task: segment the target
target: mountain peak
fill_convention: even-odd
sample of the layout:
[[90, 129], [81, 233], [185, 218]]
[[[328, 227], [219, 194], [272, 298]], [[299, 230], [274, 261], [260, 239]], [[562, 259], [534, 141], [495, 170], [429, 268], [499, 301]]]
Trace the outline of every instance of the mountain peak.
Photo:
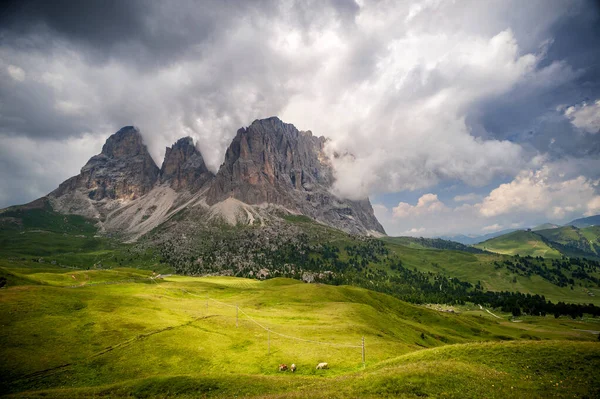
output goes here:
[[[79, 214], [100, 219], [105, 218], [102, 223], [117, 231], [129, 223], [129, 228], [135, 229], [147, 222], [158, 223], [176, 202], [181, 205], [193, 194], [201, 205], [211, 207], [232, 198], [249, 206], [268, 204], [296, 214], [302, 214], [320, 222], [350, 233], [369, 235], [381, 235], [385, 233], [375, 216], [369, 200], [353, 201], [338, 197], [330, 192], [334, 179], [332, 167], [323, 151], [326, 138], [313, 136], [311, 131], [299, 131], [294, 125], [285, 123], [277, 117], [254, 120], [249, 126], [238, 130], [227, 151], [224, 162], [216, 175], [209, 171], [202, 155], [191, 137], [184, 137], [167, 147], [161, 169], [157, 167], [144, 144], [140, 131], [132, 126], [125, 126], [108, 138], [100, 153], [89, 160], [79, 175], [67, 180], [48, 196], [53, 207], [61, 212]], [[149, 213], [143, 215], [139, 212], [145, 205]], [[132, 200], [139, 200], [138, 205], [131, 205]], [[161, 209], [151, 218], [157, 208]]]
[[133, 126], [125, 126], [108, 138], [105, 143], [101, 153], [110, 158], [117, 158], [135, 156], [147, 151], [140, 133], [139, 129]]
[[313, 136], [311, 132], [301, 132], [292, 124], [285, 123], [275, 116], [265, 119], [255, 120], [249, 127], [240, 129], [226, 152], [225, 160], [208, 192], [207, 203], [212, 205], [230, 198], [234, 198], [247, 204], [256, 205], [266, 203], [278, 205], [347, 231], [361, 234], [384, 233], [382, 226], [377, 222], [368, 199], [361, 201], [350, 201], [336, 197], [329, 192], [333, 182], [333, 171], [330, 164], [324, 161], [327, 157], [323, 152], [325, 138]]
[[160, 173], [160, 182], [170, 182], [171, 187], [176, 190], [184, 189], [186, 188], [194, 192], [202, 186], [214, 176], [208, 169], [200, 152], [195, 146], [192, 138], [188, 136], [180, 139], [171, 146], [166, 148], [165, 156]]
[[194, 146], [194, 142], [192, 137], [188, 136], [178, 139], [174, 144], [173, 144], [171, 148], [178, 147], [190, 146]]
[[125, 126], [108, 138], [105, 143], [100, 154], [93, 156], [81, 170], [80, 174], [62, 183], [50, 196], [58, 197], [68, 194], [80, 193], [93, 200], [112, 199], [134, 199], [144, 195], [151, 190], [158, 177], [159, 170], [149, 153], [138, 128], [131, 126]]

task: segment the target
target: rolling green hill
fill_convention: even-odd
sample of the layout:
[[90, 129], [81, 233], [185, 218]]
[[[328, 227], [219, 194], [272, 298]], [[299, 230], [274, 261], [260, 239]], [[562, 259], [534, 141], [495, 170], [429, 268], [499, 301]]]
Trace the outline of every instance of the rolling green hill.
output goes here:
[[531, 231], [518, 231], [500, 236], [475, 245], [476, 248], [502, 254], [526, 256], [540, 256], [550, 258], [556, 258], [564, 256], [571, 257], [583, 257], [593, 259], [599, 259], [600, 251], [600, 226], [595, 226], [579, 228], [570, 225], [561, 227]]
[[573, 226], [565, 226], [559, 228], [539, 231], [538, 233], [550, 241], [559, 244], [559, 248], [565, 253], [570, 251], [593, 256], [600, 254], [600, 226], [594, 226], [582, 228], [581, 229]]
[[[47, 267], [41, 270], [30, 269], [27, 274], [40, 285], [18, 285], [0, 290], [1, 347], [0, 368], [2, 393], [21, 397], [152, 397], [156, 396], [209, 397], [387, 397], [443, 396], [454, 397], [499, 397], [516, 396], [539, 397], [595, 397], [600, 391], [600, 385], [591, 377], [600, 364], [600, 350], [595, 335], [585, 330], [599, 330], [596, 319], [583, 321], [534, 317], [524, 318], [521, 323], [510, 323], [504, 314], [494, 316], [475, 306], [457, 307], [458, 315], [411, 305], [384, 294], [353, 287], [309, 284], [283, 278], [264, 281], [222, 277], [195, 278], [175, 276], [149, 280], [150, 272], [138, 272], [139, 281], [133, 281], [120, 270], [74, 273], [58, 268]], [[297, 364], [297, 373], [276, 371], [280, 363]], [[329, 362], [329, 370], [314, 370], [318, 362]], [[365, 337], [366, 363], [362, 364], [361, 341]], [[236, 325], [236, 305], [240, 308]], [[69, 288], [76, 281], [78, 288]]]
[[[274, 229], [249, 226], [221, 227], [209, 232], [201, 232], [198, 238], [190, 235], [182, 246], [179, 234], [172, 239], [159, 241], [170, 236], [159, 229], [146, 239], [134, 244], [124, 244], [108, 237], [95, 235], [95, 231], [70, 233], [60, 229], [54, 231], [40, 229], [39, 224], [28, 227], [21, 225], [0, 229], [0, 285], [30, 278], [27, 274], [15, 274], [14, 270], [27, 270], [31, 268], [60, 267], [70, 270], [142, 269], [156, 272], [199, 275], [210, 274], [227, 274], [242, 277], [255, 277], [258, 270], [267, 271], [263, 278], [288, 277], [337, 285], [348, 284], [383, 292], [414, 303], [450, 303], [479, 300], [498, 306], [503, 305], [480, 296], [489, 292], [509, 292], [544, 296], [549, 301], [600, 305], [600, 266], [593, 263], [555, 264], [552, 259], [525, 259], [491, 253], [442, 240], [399, 238], [372, 239], [352, 236], [314, 222], [305, 217], [285, 216], [283, 223]], [[461, 250], [442, 249], [453, 243]], [[249, 266], [232, 268], [236, 264]]]
[[[589, 377], [600, 365], [600, 350], [595, 333], [600, 330], [598, 319], [591, 316], [599, 302], [600, 265], [591, 261], [521, 257], [491, 253], [441, 240], [394, 238], [379, 239], [351, 236], [301, 217], [285, 215], [278, 226], [216, 226], [213, 231], [199, 230], [197, 235], [158, 229], [138, 243], [125, 244], [111, 237], [99, 236], [90, 221], [57, 215], [50, 210], [40, 208], [9, 216], [0, 229], [0, 376], [0, 394], [16, 397], [297, 397], [549, 397], [595, 397], [600, 391], [598, 383]], [[255, 277], [256, 266], [267, 280], [227, 277], [193, 277], [216, 272]], [[279, 363], [297, 364], [297, 373], [278, 373]], [[329, 370], [315, 370], [316, 363], [329, 362]], [[366, 343], [366, 364], [362, 364], [362, 337]], [[511, 314], [521, 315], [518, 323], [510, 321]]]
[[477, 248], [493, 252], [510, 255], [530, 256], [537, 257], [535, 256], [561, 258], [561, 253], [549, 245], [539, 234], [529, 231], [518, 230], [483, 242], [474, 246]]
[[408, 237], [404, 236], [402, 237], [383, 237], [382, 240], [387, 243], [396, 244], [413, 248], [419, 248], [423, 249], [427, 248], [431, 249], [450, 250], [460, 251], [474, 253], [482, 253], [486, 252], [472, 246], [463, 244], [453, 241], [446, 240], [438, 238]]

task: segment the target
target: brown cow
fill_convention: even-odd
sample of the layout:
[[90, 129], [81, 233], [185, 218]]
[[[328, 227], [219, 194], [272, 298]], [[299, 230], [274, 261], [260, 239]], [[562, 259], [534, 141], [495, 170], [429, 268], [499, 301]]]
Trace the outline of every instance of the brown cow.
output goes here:
[[288, 366], [285, 364], [280, 364], [279, 367], [279, 371], [284, 371], [288, 370]]

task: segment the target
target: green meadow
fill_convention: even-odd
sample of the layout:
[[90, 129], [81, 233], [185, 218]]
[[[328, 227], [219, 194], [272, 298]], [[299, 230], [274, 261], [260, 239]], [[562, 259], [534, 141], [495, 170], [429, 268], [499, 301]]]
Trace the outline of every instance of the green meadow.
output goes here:
[[475, 247], [492, 252], [509, 255], [532, 256], [534, 257], [539, 256], [547, 258], [559, 258], [562, 256], [560, 252], [543, 241], [542, 237], [535, 232], [518, 230], [483, 242], [475, 245]]
[[[4, 395], [19, 397], [280, 397], [284, 398], [305, 397], [597, 397], [600, 393], [600, 385], [594, 377], [600, 365], [599, 321], [595, 319], [572, 320], [562, 317], [529, 317], [513, 323], [507, 315], [466, 306], [449, 313], [405, 303], [390, 296], [355, 287], [308, 284], [286, 278], [261, 281], [227, 277], [202, 277], [168, 276], [162, 279], [152, 279], [152, 272], [138, 269], [73, 270], [57, 267], [28, 267], [13, 261], [2, 269], [11, 274], [11, 285], [0, 290], [1, 389]], [[277, 371], [279, 363], [298, 365], [297, 373]], [[329, 370], [315, 370], [318, 362], [328, 362]], [[363, 364], [361, 342], [365, 337], [365, 360]]]
[[[125, 244], [97, 233], [86, 220], [41, 211], [22, 215], [22, 225], [9, 224], [0, 230], [0, 395], [11, 397], [106, 398], [188, 397], [324, 398], [435, 397], [473, 398], [570, 397], [588, 398], [600, 396], [600, 385], [594, 377], [600, 365], [600, 320], [586, 316], [582, 318], [523, 316], [516, 319], [496, 309], [485, 309], [474, 303], [413, 305], [389, 295], [358, 287], [312, 284], [280, 277], [263, 281], [230, 277], [195, 277], [170, 274], [174, 271], [150, 246]], [[500, 264], [512, 256], [435, 248], [406, 239], [384, 239], [386, 249], [408, 269], [460, 279], [493, 291], [509, 291], [545, 295], [549, 300], [598, 304], [599, 290], [587, 280], [578, 280], [574, 287], [560, 287], [536, 275], [518, 276]], [[301, 218], [288, 217], [288, 222], [304, 227], [312, 241], [325, 236], [329, 245], [338, 247], [341, 262], [351, 259], [347, 247], [356, 244], [352, 237]], [[379, 270], [394, 274], [383, 258], [369, 264], [369, 273]], [[296, 373], [277, 371], [282, 363], [298, 365]], [[327, 370], [315, 369], [320, 361], [330, 364]], [[362, 356], [362, 338], [365, 342], [365, 362]]]

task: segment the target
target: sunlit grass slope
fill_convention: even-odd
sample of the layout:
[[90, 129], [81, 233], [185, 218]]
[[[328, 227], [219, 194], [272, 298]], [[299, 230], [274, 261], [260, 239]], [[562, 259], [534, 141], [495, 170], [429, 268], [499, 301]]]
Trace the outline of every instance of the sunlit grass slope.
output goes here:
[[[482, 254], [476, 254], [459, 251], [455, 251], [408, 247], [401, 245], [387, 243], [388, 248], [402, 259], [403, 264], [410, 269], [414, 268], [421, 271], [439, 273], [475, 284], [479, 282], [486, 290], [497, 291], [509, 291], [543, 295], [548, 299], [554, 302], [561, 301], [575, 303], [589, 303], [600, 304], [600, 288], [587, 284], [583, 286], [576, 285], [572, 291], [569, 287], [560, 287], [536, 275], [528, 277], [520, 276], [511, 272], [504, 267], [496, 268], [494, 262], [501, 263], [505, 260], [513, 260], [510, 256], [506, 255], [486, 253]], [[595, 296], [589, 296], [590, 291]]]
[[519, 230], [483, 242], [475, 245], [478, 248], [493, 252], [510, 255], [531, 256], [536, 257], [536, 256], [560, 258], [561, 253], [544, 242], [542, 238], [536, 232]]
[[[3, 392], [17, 396], [88, 397], [93, 395], [112, 397], [142, 397], [179, 395], [191, 397], [275, 396], [288, 397], [360, 397], [401, 396], [505, 397], [514, 390], [543, 398], [549, 391], [566, 397], [593, 395], [598, 390], [593, 379], [583, 377], [600, 366], [600, 345], [588, 330], [600, 330], [598, 322], [535, 317], [515, 324], [484, 313], [453, 315], [407, 304], [389, 296], [354, 287], [305, 284], [294, 280], [278, 279], [264, 281], [219, 277], [198, 278], [173, 276], [160, 280], [147, 279], [148, 272], [125, 270], [80, 272], [75, 277], [97, 282], [71, 287], [72, 272], [47, 267], [18, 273], [39, 284], [14, 286], [0, 290], [1, 349], [0, 370]], [[564, 374], [575, 391], [551, 390], [543, 377], [553, 381]], [[279, 363], [297, 364], [297, 374], [277, 372]], [[538, 367], [531, 380], [523, 378], [520, 364]], [[366, 365], [362, 365], [360, 344], [363, 336], [366, 343]], [[317, 362], [329, 362], [330, 370], [314, 370]], [[236, 304], [241, 308], [236, 326]], [[528, 342], [506, 343], [516, 339]]]

